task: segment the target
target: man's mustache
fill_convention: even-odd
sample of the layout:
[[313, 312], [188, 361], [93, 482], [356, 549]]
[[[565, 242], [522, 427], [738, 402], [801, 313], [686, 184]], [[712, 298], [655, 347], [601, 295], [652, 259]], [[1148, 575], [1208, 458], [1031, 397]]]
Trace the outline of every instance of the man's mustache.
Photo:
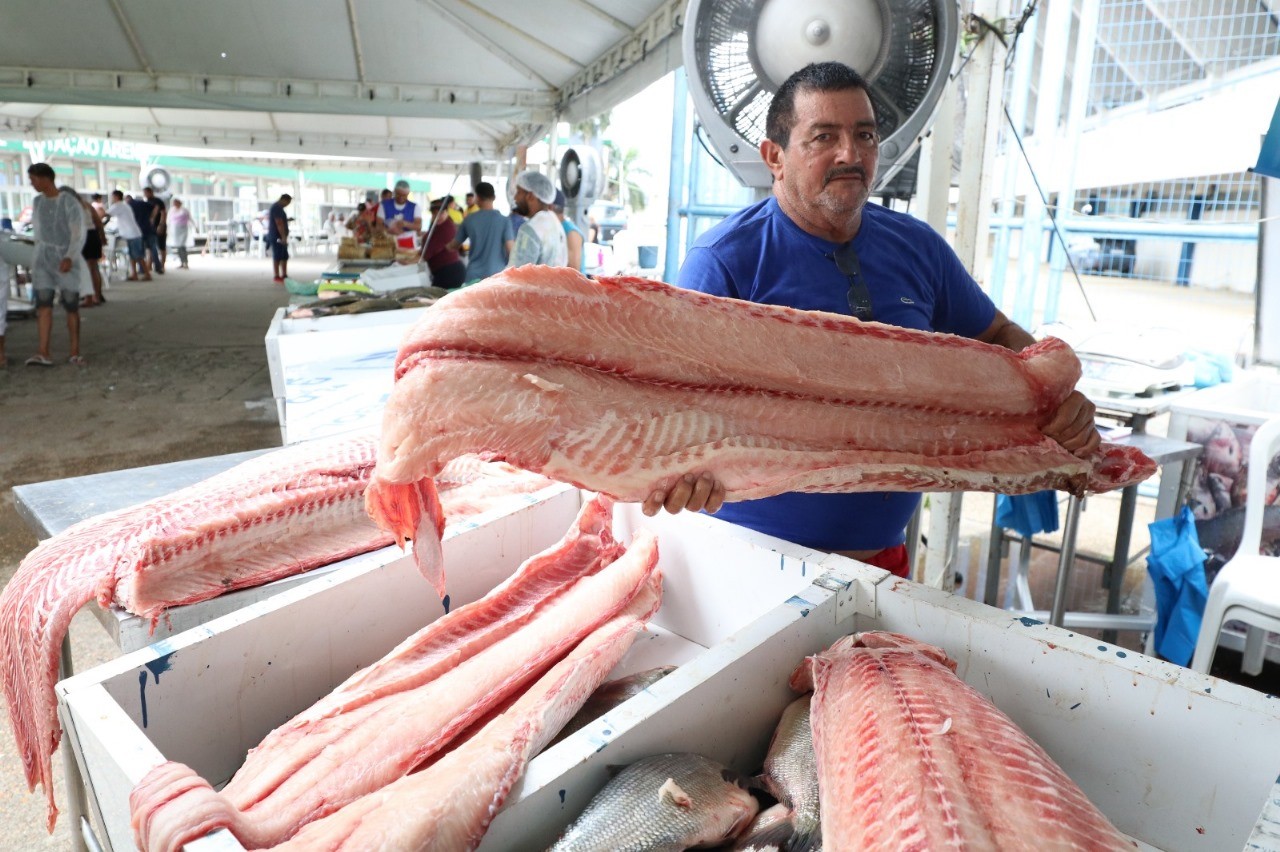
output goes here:
[[833, 180], [847, 176], [856, 175], [865, 183], [868, 179], [864, 168], [858, 165], [835, 168], [825, 173], [823, 187], [827, 185]]

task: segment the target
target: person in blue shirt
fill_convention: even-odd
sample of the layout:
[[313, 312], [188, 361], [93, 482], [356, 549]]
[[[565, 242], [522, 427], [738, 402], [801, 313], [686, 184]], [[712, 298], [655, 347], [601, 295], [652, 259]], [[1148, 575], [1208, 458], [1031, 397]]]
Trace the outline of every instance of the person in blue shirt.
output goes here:
[[559, 220], [565, 233], [568, 258], [567, 263], [568, 267], [585, 273], [585, 235], [572, 218], [567, 216], [565, 211], [567, 200], [562, 190], [556, 189], [556, 198], [551, 208]]
[[[1004, 316], [981, 290], [942, 237], [921, 221], [867, 202], [877, 170], [880, 135], [865, 79], [843, 64], [830, 62], [808, 65], [785, 81], [770, 106], [760, 154], [773, 175], [773, 195], [731, 216], [698, 239], [679, 273], [678, 285], [716, 295], [807, 310], [827, 311], [909, 328], [951, 333], [1018, 350], [1035, 342], [1031, 335]], [[724, 486], [707, 473], [692, 471], [667, 491], [654, 491], [642, 506], [646, 514], [686, 510], [717, 512], [726, 520], [816, 549], [836, 552], [907, 576], [905, 528], [921, 497], [912, 493], [791, 494], [724, 504]], [[1099, 443], [1092, 404], [1076, 390], [1041, 431], [1078, 456], [1087, 456]]]
[[407, 180], [400, 180], [395, 183], [394, 193], [389, 197], [382, 199], [378, 206], [378, 216], [385, 224], [387, 230], [397, 241], [401, 248], [413, 248], [415, 244], [401, 245], [400, 235], [409, 234], [406, 240], [415, 240], [422, 230], [422, 218], [415, 202], [409, 200], [411, 188]]
[[289, 224], [285, 209], [290, 205], [292, 199], [290, 194], [282, 194], [277, 201], [269, 207], [267, 231], [265, 236], [266, 244], [272, 255], [273, 269], [273, 283], [283, 284], [288, 275], [287, 271], [289, 256], [288, 246], [289, 236]]

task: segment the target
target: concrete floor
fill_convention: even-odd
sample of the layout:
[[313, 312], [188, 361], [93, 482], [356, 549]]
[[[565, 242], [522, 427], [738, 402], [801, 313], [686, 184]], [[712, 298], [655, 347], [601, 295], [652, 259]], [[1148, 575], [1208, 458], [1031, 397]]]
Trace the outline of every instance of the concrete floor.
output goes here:
[[[0, 373], [0, 583], [5, 583], [36, 541], [12, 509], [12, 485], [279, 445], [280, 436], [271, 401], [263, 338], [274, 309], [289, 301], [284, 289], [271, 283], [268, 260], [195, 257], [189, 271], [173, 270], [149, 283], [114, 283], [107, 293], [108, 305], [83, 311], [83, 352], [90, 365], [79, 369], [63, 364], [51, 369], [23, 367], [22, 360], [35, 349], [35, 321], [14, 319], [6, 337], [11, 365]], [[1161, 284], [1100, 278], [1086, 281], [1099, 320], [1123, 321], [1142, 316], [1147, 323], [1182, 329], [1205, 347], [1233, 353], [1248, 336], [1253, 307], [1252, 296], [1176, 288]], [[0, 850], [68, 849], [71, 844], [65, 819], [47, 836], [43, 795], [28, 795], [10, 735], [0, 731]], [[80, 612], [70, 629], [76, 668], [81, 670], [118, 655], [104, 630], [88, 612]], [[1091, 499], [1081, 527], [1080, 548], [1109, 553], [1118, 498], [1105, 496]], [[961, 539], [985, 537], [991, 518], [991, 497], [971, 494], [966, 500]], [[1077, 571], [1070, 609], [1098, 609], [1102, 595], [1096, 569], [1082, 566]], [[1033, 562], [1032, 583], [1038, 605], [1048, 608], [1056, 557], [1040, 553]], [[1146, 544], [1145, 524], [1154, 516], [1153, 500], [1141, 500], [1135, 525], [1134, 552]], [[314, 278], [332, 258], [294, 259], [294, 278]], [[1072, 284], [1065, 284], [1064, 319], [1077, 322], [1086, 314]], [[65, 330], [60, 312], [55, 317], [53, 353], [65, 359]], [[1137, 588], [1144, 564], [1139, 560], [1126, 578], [1127, 588]], [[58, 800], [65, 803], [59, 759], [54, 758]], [[1122, 634], [1121, 643], [1136, 648], [1137, 636]], [[979, 576], [976, 565], [967, 572], [971, 588]]]
[[[172, 269], [150, 282], [114, 282], [106, 292], [107, 305], [82, 310], [82, 351], [89, 365], [81, 369], [66, 364], [66, 329], [60, 308], [55, 311], [52, 348], [58, 367], [25, 367], [22, 361], [37, 348], [35, 319], [11, 318], [5, 339], [10, 366], [0, 370], [0, 584], [7, 583], [23, 556], [38, 542], [13, 509], [11, 488], [16, 485], [273, 446], [281, 443], [265, 358], [264, 335], [275, 309], [289, 301], [284, 288], [271, 282], [270, 260], [192, 256], [189, 270]], [[71, 849], [67, 820], [60, 820], [53, 835], [46, 835], [44, 794], [28, 794], [6, 718], [0, 738], [0, 850]], [[73, 658], [78, 672], [119, 655], [118, 650], [88, 609], [80, 611], [71, 627]], [[290, 273], [304, 280], [317, 276], [330, 258], [294, 259]], [[54, 767], [58, 802], [65, 803], [61, 761], [55, 756]]]

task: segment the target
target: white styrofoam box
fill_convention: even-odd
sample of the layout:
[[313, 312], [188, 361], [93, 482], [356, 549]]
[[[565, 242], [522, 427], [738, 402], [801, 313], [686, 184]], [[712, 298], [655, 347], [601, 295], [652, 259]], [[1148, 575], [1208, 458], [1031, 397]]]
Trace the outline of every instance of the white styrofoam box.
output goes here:
[[380, 427], [383, 407], [392, 388], [394, 359], [402, 336], [423, 314], [421, 308], [308, 319], [285, 318], [285, 308], [279, 308], [273, 318], [265, 338], [270, 377], [284, 444]]
[[[616, 526], [621, 538], [640, 525], [657, 532], [664, 580], [664, 605], [619, 669], [634, 670], [663, 662], [681, 663], [679, 670], [534, 759], [485, 839], [483, 850], [542, 849], [606, 781], [609, 768], [661, 751], [698, 750], [743, 772], [757, 771], [777, 718], [792, 697], [786, 680], [802, 659], [854, 629], [896, 630], [943, 647], [958, 663], [958, 674], [992, 699], [1048, 751], [1122, 830], [1153, 848], [1172, 850], [1240, 849], [1253, 828], [1280, 766], [1280, 700], [895, 577], [841, 557], [815, 553], [702, 516], [644, 518], [635, 506], [619, 506]], [[408, 630], [441, 612], [410, 565], [401, 563], [349, 573], [291, 592], [58, 684], [60, 707], [92, 796], [92, 809], [112, 848], [129, 849], [127, 799], [131, 786], [163, 758], [187, 762], [217, 785], [231, 776], [248, 746], [354, 670], [378, 656]], [[462, 603], [510, 572], [533, 546], [525, 537], [533, 530], [564, 532], [579, 504], [572, 494], [546, 501], [446, 543], [451, 587]], [[224, 831], [187, 846], [191, 850], [240, 850], [239, 844]]]

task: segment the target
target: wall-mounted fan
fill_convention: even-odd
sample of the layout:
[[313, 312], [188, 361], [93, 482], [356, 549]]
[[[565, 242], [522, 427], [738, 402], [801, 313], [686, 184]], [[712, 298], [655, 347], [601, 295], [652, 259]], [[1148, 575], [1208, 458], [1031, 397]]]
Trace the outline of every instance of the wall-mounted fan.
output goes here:
[[558, 175], [560, 186], [566, 198], [566, 216], [570, 218], [585, 232], [587, 228], [587, 212], [593, 202], [601, 196], [605, 188], [605, 178], [602, 158], [598, 150], [590, 146], [580, 145], [566, 149], [559, 164]]
[[144, 168], [141, 183], [144, 188], [151, 188], [156, 195], [165, 196], [171, 191], [171, 176], [166, 169], [159, 167], [153, 167], [149, 169]]
[[877, 188], [887, 182], [908, 159], [928, 127], [945, 86], [956, 50], [959, 24], [955, 0], [690, 0], [684, 29], [683, 56], [691, 94], [701, 123], [722, 161], [745, 186], [769, 187], [771, 177], [758, 153], [772, 96], [791, 73], [812, 62], [842, 61], [867, 78], [880, 127], [881, 143]]

